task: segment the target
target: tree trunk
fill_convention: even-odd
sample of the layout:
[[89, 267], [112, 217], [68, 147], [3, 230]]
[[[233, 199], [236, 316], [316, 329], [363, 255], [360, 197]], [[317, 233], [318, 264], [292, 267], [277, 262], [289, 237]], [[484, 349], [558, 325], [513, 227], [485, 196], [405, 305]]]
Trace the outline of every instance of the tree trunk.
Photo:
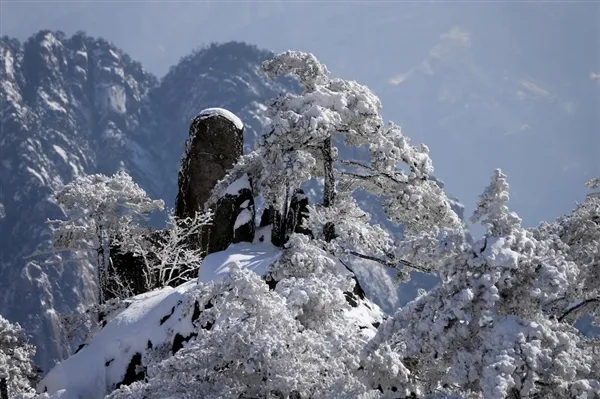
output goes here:
[[[335, 180], [333, 170], [333, 161], [331, 137], [324, 141], [323, 145], [324, 169], [324, 181], [323, 204], [324, 207], [329, 207], [333, 205], [336, 196], [335, 185]], [[335, 226], [332, 222], [328, 222], [324, 227], [324, 235], [326, 241], [330, 241], [335, 238]]]
[[6, 378], [1, 378], [0, 381], [0, 399], [8, 399], [8, 389], [7, 382]]
[[277, 232], [279, 236], [278, 239], [279, 245], [277, 246], [283, 247], [286, 241], [286, 236], [288, 220], [287, 216], [289, 211], [289, 192], [290, 192], [288, 183], [286, 183], [286, 190], [283, 207], [280, 214], [277, 216], [280, 216], [274, 220], [278, 225]]
[[97, 231], [98, 246], [96, 250], [97, 252], [97, 259], [98, 291], [98, 300], [99, 304], [105, 304], [105, 290], [106, 288], [107, 274], [105, 256], [104, 249], [102, 233], [100, 228], [98, 228]]

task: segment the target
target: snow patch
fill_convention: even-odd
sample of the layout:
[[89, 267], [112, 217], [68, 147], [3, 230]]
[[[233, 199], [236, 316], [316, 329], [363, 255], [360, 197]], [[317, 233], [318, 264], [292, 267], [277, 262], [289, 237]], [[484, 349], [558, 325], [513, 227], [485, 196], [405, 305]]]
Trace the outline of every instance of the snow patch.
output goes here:
[[114, 59], [119, 60], [120, 58], [118, 54], [114, 51], [111, 49], [108, 50], [109, 53]]
[[61, 147], [57, 145], [53, 144], [53, 148], [55, 151], [62, 159], [65, 163], [68, 163], [68, 157], [66, 151]]
[[116, 85], [105, 88], [105, 104], [107, 108], [116, 112], [123, 115], [126, 111], [126, 94], [125, 89], [119, 85]]
[[250, 185], [249, 178], [247, 174], [244, 174], [243, 176], [236, 180], [231, 184], [229, 186], [225, 192], [224, 195], [234, 195], [232, 196], [238, 195], [239, 191], [243, 190], [244, 189], [250, 189]]
[[281, 254], [281, 249], [274, 246], [268, 242], [254, 244], [248, 243], [244, 243], [232, 244], [224, 251], [208, 254], [200, 267], [198, 279], [199, 282], [217, 281], [221, 279], [229, 273], [229, 266], [234, 262], [238, 264], [240, 268], [246, 268], [250, 269], [259, 275], [264, 275], [268, 267], [278, 260]]
[[6, 74], [8, 79], [13, 80], [14, 80], [14, 59], [12, 53], [12, 52], [8, 50], [4, 52], [3, 56], [5, 63], [5, 68]]
[[80, 170], [78, 166], [73, 162], [69, 162], [69, 166], [70, 166], [73, 172], [73, 176], [77, 177], [78, 176], [79, 176], [84, 173], [82, 171], [80, 174]]
[[39, 94], [43, 101], [47, 104], [49, 108], [56, 111], [61, 112], [66, 114], [66, 110], [57, 102], [50, 99], [49, 95], [45, 92], [40, 90]]
[[36, 171], [30, 167], [26, 167], [26, 170], [38, 179], [43, 184], [45, 184], [45, 181], [43, 177]]
[[232, 112], [222, 108], [209, 108], [202, 110], [199, 114], [200, 119], [206, 118], [217, 115], [224, 117], [231, 121], [235, 125], [238, 130], [243, 130], [244, 126], [243, 122], [234, 114]]
[[234, 231], [238, 229], [240, 227], [252, 221], [252, 213], [247, 209], [243, 209], [238, 216], [235, 221], [233, 229]]

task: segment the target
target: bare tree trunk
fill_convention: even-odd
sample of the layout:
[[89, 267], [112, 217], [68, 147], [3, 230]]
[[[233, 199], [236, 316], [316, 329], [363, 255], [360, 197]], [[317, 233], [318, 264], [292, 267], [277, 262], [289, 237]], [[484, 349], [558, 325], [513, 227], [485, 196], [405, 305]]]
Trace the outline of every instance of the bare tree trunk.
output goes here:
[[0, 399], [8, 399], [8, 389], [7, 382], [6, 378], [1, 378], [0, 381]]
[[102, 233], [100, 227], [98, 227], [96, 232], [98, 241], [97, 254], [97, 265], [98, 287], [98, 300], [99, 304], [105, 304], [105, 293], [107, 277], [106, 263], [104, 249]]
[[[324, 181], [323, 204], [324, 207], [329, 207], [333, 205], [336, 196], [335, 185], [335, 180], [333, 170], [333, 166], [332, 143], [330, 137], [323, 142], [324, 172]], [[328, 222], [324, 227], [324, 235], [326, 241], [331, 241], [335, 236], [335, 226], [332, 222]]]
[[288, 227], [288, 222], [289, 202], [290, 200], [289, 195], [290, 191], [289, 189], [289, 185], [286, 181], [285, 191], [286, 190], [283, 206], [280, 214], [275, 216], [274, 222], [278, 224], [276, 231], [278, 236], [277, 239], [279, 246], [283, 247], [286, 241], [286, 234]]

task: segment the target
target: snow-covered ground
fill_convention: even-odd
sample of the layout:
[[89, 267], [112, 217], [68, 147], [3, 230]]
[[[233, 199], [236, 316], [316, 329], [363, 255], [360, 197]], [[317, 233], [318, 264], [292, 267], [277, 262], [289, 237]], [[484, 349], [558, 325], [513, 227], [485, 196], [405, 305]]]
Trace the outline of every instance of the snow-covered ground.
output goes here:
[[196, 282], [192, 281], [175, 288], [169, 287], [143, 294], [133, 298], [130, 306], [115, 317], [81, 350], [52, 369], [38, 385], [38, 392], [47, 392], [51, 394], [65, 390], [59, 398], [85, 399], [103, 398], [115, 388], [124, 378], [133, 356], [138, 353], [144, 356], [149, 353], [149, 349], [156, 348], [167, 343], [173, 339], [175, 332], [187, 336], [193, 331], [190, 315], [184, 315], [187, 300], [186, 293], [195, 286]]
[[229, 267], [231, 263], [237, 263], [240, 267], [250, 269], [261, 276], [266, 272], [267, 268], [277, 260], [280, 254], [280, 249], [275, 247], [269, 243], [264, 243], [244, 243], [232, 244], [224, 251], [213, 253], [207, 256], [204, 260], [199, 272], [198, 282], [218, 281], [229, 272]]
[[[194, 332], [193, 317], [194, 309], [194, 297], [191, 292], [199, 284], [217, 282], [227, 275], [232, 264], [251, 270], [259, 275], [264, 275], [270, 265], [277, 261], [282, 250], [270, 244], [270, 239], [263, 242], [231, 244], [226, 250], [208, 255], [202, 263], [198, 280], [193, 280], [174, 288], [168, 287], [140, 295], [127, 300], [128, 306], [109, 321], [81, 350], [53, 368], [38, 385], [39, 399], [91, 399], [102, 398], [111, 392], [120, 384], [136, 373], [136, 365], [144, 365], [152, 357], [167, 357], [175, 350], [175, 346], [180, 344]], [[372, 328], [361, 327], [361, 332], [369, 337], [376, 332], [371, 323], [381, 321], [382, 313], [378, 307], [369, 301], [358, 300], [359, 304], [346, 313], [359, 326], [366, 325]], [[340, 272], [349, 272], [340, 265]]]

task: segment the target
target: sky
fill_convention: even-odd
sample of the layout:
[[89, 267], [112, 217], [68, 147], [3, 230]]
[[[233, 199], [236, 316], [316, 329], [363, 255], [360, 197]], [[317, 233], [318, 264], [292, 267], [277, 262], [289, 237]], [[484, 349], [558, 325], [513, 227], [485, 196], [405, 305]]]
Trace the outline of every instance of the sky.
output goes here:
[[384, 117], [397, 123], [414, 142], [423, 142], [429, 146], [437, 175], [446, 183], [446, 190], [464, 203], [469, 215], [495, 168], [500, 168], [507, 174], [511, 188], [511, 206], [522, 218], [525, 226], [534, 226], [542, 220], [551, 220], [569, 211], [586, 193], [583, 183], [600, 174], [600, 2], [578, 1], [561, 2], [469, 1], [231, 1], [209, 2], [186, 1], [53, 1], [1, 0], [0, 5], [0, 33], [23, 40], [41, 29], [62, 30], [69, 35], [79, 30], [111, 41], [143, 64], [146, 69], [160, 77], [183, 56], [205, 44], [232, 40], [245, 41], [276, 52], [292, 49], [312, 52], [326, 64], [334, 76], [355, 80], [370, 87], [382, 99]]

